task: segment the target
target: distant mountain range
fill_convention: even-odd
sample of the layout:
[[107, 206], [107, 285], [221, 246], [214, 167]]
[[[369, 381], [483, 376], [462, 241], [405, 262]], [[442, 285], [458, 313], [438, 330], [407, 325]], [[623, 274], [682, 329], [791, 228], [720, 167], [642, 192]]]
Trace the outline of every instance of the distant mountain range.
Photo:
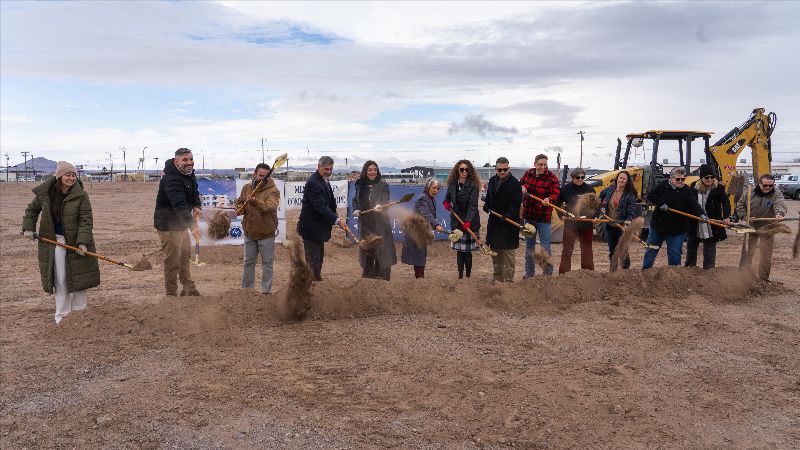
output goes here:
[[[57, 166], [57, 162], [43, 157], [36, 157], [27, 161], [27, 171], [32, 172], [50, 174], [55, 172]], [[208, 174], [213, 172], [219, 175], [236, 175], [236, 169], [217, 169], [209, 168], [202, 170], [196, 166], [194, 172]], [[361, 170], [361, 166], [350, 166], [348, 171], [341, 165], [335, 165], [334, 173], [344, 173]], [[299, 166], [292, 165], [290, 170], [309, 171], [316, 170], [316, 164], [308, 164]], [[21, 163], [7, 167], [10, 172], [24, 172], [26, 169], [26, 163]], [[400, 169], [392, 167], [381, 167], [381, 173], [395, 173], [400, 172]], [[163, 169], [159, 168], [158, 170], [152, 169], [144, 170], [149, 174], [158, 174]], [[98, 173], [102, 170], [95, 168], [85, 170], [90, 173]], [[114, 166], [114, 173], [122, 173], [122, 167]], [[135, 173], [141, 171], [129, 168], [128, 173]], [[282, 168], [277, 171], [282, 172], [286, 169]], [[254, 168], [247, 168], [250, 172]]]

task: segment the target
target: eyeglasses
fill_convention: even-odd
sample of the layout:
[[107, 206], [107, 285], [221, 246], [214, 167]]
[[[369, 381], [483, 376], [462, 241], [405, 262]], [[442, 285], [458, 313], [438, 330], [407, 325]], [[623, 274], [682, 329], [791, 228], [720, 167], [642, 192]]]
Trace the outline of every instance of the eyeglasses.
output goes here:
[[687, 178], [683, 177], [675, 177], [677, 178], [672, 178], [677, 182], [682, 182]]
[[469, 169], [465, 167], [460, 167], [459, 170], [461, 172], [468, 172]]
[[774, 186], [774, 184], [762, 184], [761, 186], [764, 188], [773, 188]]
[[706, 180], [713, 179], [716, 177], [714, 175], [707, 175], [702, 178]]
[[496, 171], [499, 172], [508, 172], [509, 170], [509, 168], [496, 168]]
[[575, 179], [585, 179], [585, 176], [574, 176], [576, 177], [572, 177]]

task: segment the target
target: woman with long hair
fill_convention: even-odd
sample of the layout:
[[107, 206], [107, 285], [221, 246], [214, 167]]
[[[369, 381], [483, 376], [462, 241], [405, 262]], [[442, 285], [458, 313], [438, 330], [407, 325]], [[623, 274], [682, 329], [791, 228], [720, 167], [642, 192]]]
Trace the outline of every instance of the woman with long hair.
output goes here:
[[[479, 190], [481, 185], [481, 181], [475, 168], [469, 160], [460, 160], [452, 168], [446, 180], [447, 190], [443, 204], [446, 210], [451, 211], [451, 229], [462, 228], [464, 233], [460, 240], [451, 244], [451, 248], [456, 251], [459, 280], [465, 276], [469, 278], [472, 270], [472, 252], [479, 246], [467, 230], [471, 230], [477, 236], [480, 229], [480, 219], [478, 207]], [[463, 227], [452, 213], [456, 213], [464, 222]]]
[[[698, 168], [700, 178], [691, 186], [697, 196], [698, 202], [708, 218], [728, 223], [731, 212], [730, 203], [724, 186], [718, 182], [713, 167], [707, 164], [703, 164]], [[697, 256], [699, 245], [703, 243], [703, 269], [709, 269], [715, 267], [716, 253], [716, 243], [727, 238], [726, 230], [721, 227], [714, 227], [705, 222], [695, 221], [694, 225], [689, 228], [685, 266], [697, 266]]]
[[[599, 197], [601, 202], [601, 211], [612, 219], [622, 221], [630, 221], [637, 217], [637, 207], [636, 202], [638, 194], [634, 186], [629, 173], [623, 170], [618, 173], [613, 184], [602, 191]], [[622, 233], [622, 230], [616, 227], [606, 225], [606, 235], [609, 251], [609, 260], [613, 255]], [[629, 257], [622, 262], [622, 268], [627, 269], [631, 266]]]
[[86, 289], [98, 286], [100, 282], [100, 274], [97, 259], [85, 256], [84, 251], [95, 251], [95, 244], [92, 232], [93, 222], [92, 210], [88, 195], [83, 189], [83, 185], [77, 178], [77, 171], [73, 165], [59, 160], [54, 178], [50, 178], [33, 189], [35, 196], [26, 209], [22, 225], [23, 234], [27, 237], [35, 240], [36, 225], [39, 221], [38, 234], [42, 237], [79, 248], [81, 252], [68, 251], [64, 248], [47, 243], [40, 240], [38, 246], [38, 258], [41, 280], [44, 291], [55, 296], [56, 303], [55, 322], [59, 323], [69, 312], [85, 309], [87, 302]]
[[390, 196], [388, 184], [382, 180], [380, 171], [376, 162], [369, 160], [364, 163], [359, 179], [355, 183], [355, 192], [353, 200], [353, 209], [358, 217], [358, 227], [360, 238], [365, 239], [374, 235], [383, 237], [375, 248], [367, 251], [360, 249], [359, 256], [363, 278], [375, 278], [389, 280], [392, 266], [397, 263], [396, 253], [390, 221], [386, 211], [370, 211], [360, 215], [360, 211], [366, 211], [389, 202]]
[[[441, 186], [441, 184], [438, 179], [431, 177], [426, 180], [422, 194], [418, 197], [414, 207], [414, 212], [426, 220], [433, 231], [444, 232], [443, 227], [438, 223], [435, 203], [435, 199]], [[414, 269], [415, 278], [424, 278], [424, 273], [427, 257], [427, 247], [424, 242], [416, 242], [406, 233], [401, 255], [401, 263], [412, 265]]]

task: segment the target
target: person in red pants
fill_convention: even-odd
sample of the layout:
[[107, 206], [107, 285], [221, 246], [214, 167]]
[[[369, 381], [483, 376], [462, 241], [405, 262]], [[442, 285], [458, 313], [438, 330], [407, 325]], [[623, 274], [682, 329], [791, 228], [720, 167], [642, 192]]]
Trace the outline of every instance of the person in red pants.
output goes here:
[[[562, 245], [562, 251], [559, 274], [565, 273], [571, 270], [571, 260], [576, 238], [580, 241], [581, 263], [581, 269], [594, 270], [592, 249], [593, 229], [593, 222], [587, 222], [565, 221]], [[577, 215], [576, 207], [580, 196], [585, 194], [594, 193], [594, 189], [585, 183], [586, 172], [581, 168], [576, 168], [571, 171], [571, 181], [562, 188], [557, 201], [563, 205], [565, 209]]]

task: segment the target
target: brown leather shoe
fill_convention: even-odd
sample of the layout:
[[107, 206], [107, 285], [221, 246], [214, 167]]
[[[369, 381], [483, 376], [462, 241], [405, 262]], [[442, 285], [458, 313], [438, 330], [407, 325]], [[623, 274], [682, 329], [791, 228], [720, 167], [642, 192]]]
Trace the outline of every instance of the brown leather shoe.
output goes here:
[[199, 290], [193, 289], [188, 290], [184, 288], [185, 289], [181, 289], [180, 296], [200, 296]]

